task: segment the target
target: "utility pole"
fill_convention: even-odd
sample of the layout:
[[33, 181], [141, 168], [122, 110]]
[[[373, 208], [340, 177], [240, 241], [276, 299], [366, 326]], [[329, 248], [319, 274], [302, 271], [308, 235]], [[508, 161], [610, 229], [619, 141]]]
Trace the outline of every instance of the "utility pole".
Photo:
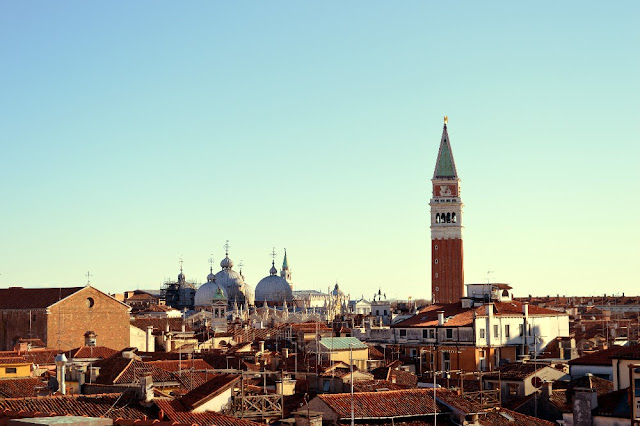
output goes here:
[[349, 342], [350, 356], [350, 387], [351, 409], [351, 426], [354, 426], [354, 391], [353, 380], [354, 382], [353, 375], [353, 363], [352, 348], [353, 344]]

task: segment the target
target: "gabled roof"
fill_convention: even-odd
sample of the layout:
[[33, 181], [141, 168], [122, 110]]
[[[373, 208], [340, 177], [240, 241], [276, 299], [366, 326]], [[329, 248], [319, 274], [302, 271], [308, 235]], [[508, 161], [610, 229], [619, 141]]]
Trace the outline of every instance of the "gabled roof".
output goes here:
[[[443, 327], [464, 327], [473, 325], [474, 315], [478, 317], [486, 316], [486, 311], [488, 304], [467, 308], [463, 308], [461, 302], [445, 304], [432, 304], [422, 309], [415, 315], [391, 326], [394, 328], [412, 328], [438, 327], [438, 312], [443, 310], [445, 321]], [[493, 314], [497, 316], [522, 316], [523, 308], [521, 302], [513, 301], [508, 302], [492, 302], [493, 310]], [[561, 312], [536, 306], [529, 305], [529, 316], [565, 316], [566, 314]]]
[[349, 350], [350, 348], [355, 349], [368, 349], [367, 345], [358, 339], [354, 337], [326, 337], [317, 342], [323, 348], [321, 349], [330, 351], [337, 350]]
[[[165, 331], [168, 323], [170, 331], [175, 332], [180, 332], [184, 323], [183, 318], [133, 318], [130, 323], [132, 325], [142, 330], [146, 331], [148, 326], [152, 326], [154, 330], [161, 331]], [[191, 331], [191, 327], [186, 323], [185, 328], [186, 331]]]
[[502, 366], [498, 369], [483, 376], [484, 378], [489, 379], [516, 380], [523, 380], [537, 372], [548, 367], [547, 365], [539, 363], [524, 363], [512, 362]]
[[435, 168], [434, 172], [433, 179], [441, 179], [439, 178], [453, 179], [458, 178], [452, 151], [451, 149], [450, 142], [447, 130], [447, 125], [445, 124], [443, 128], [442, 136]]
[[181, 402], [188, 407], [195, 409], [220, 394], [227, 390], [240, 380], [240, 376], [229, 374], [220, 374], [212, 377], [210, 380], [186, 394], [181, 398]]
[[122, 358], [119, 353], [110, 358], [99, 362], [100, 369], [100, 373], [96, 381], [97, 384], [130, 384], [135, 382], [143, 376], [141, 375], [151, 374], [154, 383], [169, 382], [177, 382], [177, 378], [172, 373], [139, 360], [130, 358]]
[[68, 359], [89, 359], [98, 358], [105, 359], [110, 357], [120, 352], [119, 351], [103, 346], [83, 346], [66, 352]]
[[[353, 397], [355, 418], [375, 418], [406, 417], [431, 415], [435, 412], [442, 413], [441, 409], [434, 403], [431, 390], [419, 389], [410, 389], [406, 390], [397, 390], [381, 392], [364, 392], [354, 393]], [[350, 418], [351, 398], [349, 392], [339, 394], [321, 394], [316, 397], [325, 403], [342, 419]]]
[[36, 388], [43, 387], [47, 385], [47, 384], [38, 378], [29, 377], [25, 378], [6, 379], [0, 380], [0, 395], [4, 398], [19, 398], [32, 397], [36, 396]]
[[181, 370], [188, 370], [192, 369], [199, 370], [206, 370], [215, 368], [209, 364], [201, 359], [192, 359], [190, 360], [170, 360], [148, 361], [146, 362], [149, 364], [167, 371], [173, 372], [177, 372]]
[[0, 289], [0, 310], [7, 309], [45, 309], [63, 299], [83, 289], [85, 287], [37, 288], [9, 287]]
[[625, 352], [630, 347], [616, 346], [612, 346], [612, 347], [584, 355], [583, 356], [569, 361], [569, 365], [591, 365], [608, 366], [612, 366], [612, 362], [611, 358], [619, 353]]
[[116, 393], [112, 394], [60, 396], [17, 398], [0, 399], [0, 411], [6, 410], [47, 413], [54, 413], [61, 416], [70, 415], [97, 417], [137, 419], [150, 418], [156, 418], [157, 410], [145, 408], [137, 404], [134, 395]]
[[154, 402], [156, 405], [168, 419], [174, 422], [191, 425], [195, 424], [202, 425], [231, 426], [256, 426], [262, 424], [246, 420], [240, 419], [214, 412], [192, 413], [178, 400], [155, 398]]
[[433, 304], [426, 307], [421, 310], [415, 315], [392, 326], [394, 328], [413, 328], [434, 327], [438, 326], [438, 312], [443, 310], [446, 321], [444, 327], [472, 326], [473, 322], [473, 311], [480, 308], [463, 308], [460, 302], [447, 304]]

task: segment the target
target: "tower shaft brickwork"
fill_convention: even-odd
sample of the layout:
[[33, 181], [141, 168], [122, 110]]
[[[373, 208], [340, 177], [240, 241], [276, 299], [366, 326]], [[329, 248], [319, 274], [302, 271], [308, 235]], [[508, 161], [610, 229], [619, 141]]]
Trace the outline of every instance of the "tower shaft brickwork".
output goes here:
[[430, 201], [431, 221], [432, 257], [431, 261], [432, 277], [432, 302], [437, 303], [452, 303], [459, 302], [464, 295], [463, 245], [462, 236], [462, 210], [463, 204], [460, 197], [460, 180], [457, 173], [448, 135], [446, 117], [432, 182], [432, 197]]

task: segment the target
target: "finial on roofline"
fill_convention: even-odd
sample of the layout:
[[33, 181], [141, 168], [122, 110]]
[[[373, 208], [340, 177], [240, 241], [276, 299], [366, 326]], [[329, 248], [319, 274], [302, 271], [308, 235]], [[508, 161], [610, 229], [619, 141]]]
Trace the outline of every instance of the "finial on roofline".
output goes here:
[[446, 114], [444, 117], [444, 125], [447, 125], [448, 123], [448, 117]]

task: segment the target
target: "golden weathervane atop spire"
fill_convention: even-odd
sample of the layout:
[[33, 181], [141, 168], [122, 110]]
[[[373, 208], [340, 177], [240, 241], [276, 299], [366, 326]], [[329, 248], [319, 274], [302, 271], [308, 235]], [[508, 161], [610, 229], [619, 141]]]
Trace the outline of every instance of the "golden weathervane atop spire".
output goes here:
[[445, 125], [448, 124], [448, 117], [446, 114], [444, 117], [444, 123]]

